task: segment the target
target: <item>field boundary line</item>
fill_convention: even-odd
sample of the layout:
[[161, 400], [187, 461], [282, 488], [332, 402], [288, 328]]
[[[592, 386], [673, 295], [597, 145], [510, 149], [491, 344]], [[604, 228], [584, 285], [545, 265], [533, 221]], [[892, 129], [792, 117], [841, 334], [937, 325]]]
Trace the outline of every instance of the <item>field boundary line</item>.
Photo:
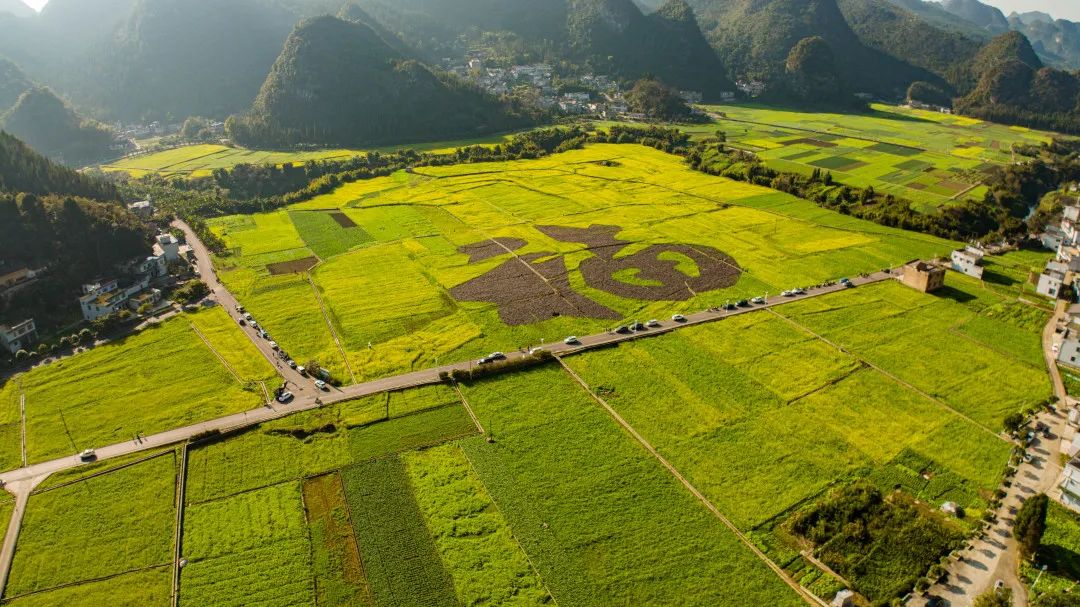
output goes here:
[[[312, 536], [311, 514], [306, 499], [304, 488], [307, 480], [301, 480], [299, 484], [299, 493], [305, 521], [304, 529], [308, 547], [308, 567], [313, 573], [311, 577], [311, 590], [313, 599], [318, 602], [318, 576], [314, 575], [315, 566], [314, 561], [314, 555], [316, 548], [313, 541]], [[175, 605], [172, 607], [179, 607]]]
[[66, 583], [21, 594], [12, 596], [5, 596], [3, 603], [5, 605], [17, 600], [58, 590], [111, 580], [123, 576], [168, 567], [170, 563], [160, 563], [127, 570], [104, 576], [71, 582]]
[[81, 478], [75, 479], [41, 489], [33, 492], [33, 496], [53, 491], [83, 482], [137, 465], [163, 456], [175, 451], [175, 447], [168, 447], [159, 452], [151, 454], [133, 461], [109, 468], [104, 469]]
[[454, 389], [468, 414], [471, 418], [481, 435], [485, 435], [486, 432], [461, 390], [459, 385], [455, 382], [454, 385]]
[[181, 569], [180, 565], [182, 552], [184, 516], [185, 511], [188, 450], [189, 442], [185, 442], [181, 447], [180, 460], [180, 466], [177, 477], [176, 498], [176, 513], [174, 531], [174, 546], [172, 567], [171, 594], [171, 607], [179, 607], [179, 596]]
[[357, 383], [355, 374], [352, 368], [335, 327], [334, 327], [321, 295], [309, 271], [306, 274], [307, 280], [312, 288], [314, 294], [322, 314], [337, 348], [350, 375], [352, 385]]
[[246, 384], [239, 375], [226, 360], [216, 349], [197, 326], [193, 323], [188, 322], [191, 328], [204, 344], [240, 385], [246, 385]]
[[563, 361], [562, 357], [556, 356], [556, 360], [577, 384], [596, 402], [626, 431], [660, 463], [725, 526], [735, 535], [738, 540], [751, 550], [754, 555], [767, 566], [809, 604], [821, 607], [828, 607], [827, 603], [796, 582], [779, 566], [754, 544], [712, 502], [691, 483], [613, 408], [602, 398], [593, 392], [586, 382]]
[[831, 575], [842, 582], [850, 588], [854, 588], [854, 585], [849, 582], [830, 567], [813, 555], [812, 551], [808, 550], [804, 550], [800, 552], [800, 556], [801, 556], [824, 573]]
[[28, 465], [27, 450], [27, 435], [26, 412], [26, 394], [22, 390], [21, 379], [19, 383], [20, 395], [20, 426], [21, 454], [22, 464], [24, 468]]
[[777, 312], [771, 308], [767, 308], [769, 312], [782, 319], [797, 328], [818, 339], [841, 352], [864, 364], [904, 387], [931, 401], [960, 418], [970, 423], [1004, 442], [1011, 444], [1013, 443], [999, 433], [959, 411], [943, 401], [860, 356], [838, 344], [811, 330], [807, 327], [796, 321]]
[[550, 590], [543, 576], [534, 562], [532, 558], [524, 548], [511, 527], [509, 520], [502, 511], [495, 498], [480, 474], [477, 470], [467, 451], [459, 446], [461, 445], [454, 445], [463, 455], [468, 463], [471, 470], [483, 488], [495, 509], [507, 524], [507, 528], [515, 543], [524, 556], [550, 598], [554, 606], [558, 607], [557, 599]]

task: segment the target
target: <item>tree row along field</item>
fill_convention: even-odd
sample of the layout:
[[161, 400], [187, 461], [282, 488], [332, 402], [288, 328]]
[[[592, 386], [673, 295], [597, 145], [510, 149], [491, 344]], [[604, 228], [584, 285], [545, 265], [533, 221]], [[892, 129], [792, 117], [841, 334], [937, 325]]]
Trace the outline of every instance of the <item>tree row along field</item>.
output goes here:
[[[274, 337], [298, 360], [316, 360], [346, 381], [350, 367], [359, 381], [432, 365], [437, 361], [461, 360], [610, 328], [625, 320], [669, 317], [673, 313], [721, 305], [726, 301], [818, 283], [947, 252], [956, 244], [856, 220], [775, 191], [689, 171], [678, 158], [640, 146], [600, 145], [539, 160], [427, 168], [347, 185], [330, 194], [273, 213], [215, 219], [209, 225], [227, 244], [231, 253], [216, 260], [221, 278]], [[713, 281], [710, 264], [737, 275], [732, 284]], [[327, 317], [342, 340], [338, 349], [327, 325]], [[597, 251], [614, 250], [614, 255], [598, 264]], [[315, 223], [313, 214], [332, 215]]]
[[[461, 387], [488, 436], [480, 436], [451, 387], [433, 386], [337, 404], [262, 425], [189, 450], [180, 601], [184, 605], [371, 605], [544, 604], [553, 599], [561, 605], [670, 604], [797, 605], [802, 601], [556, 364]], [[808, 505], [826, 499], [832, 489], [861, 479], [886, 494], [900, 487], [929, 506], [920, 516], [937, 522], [936, 506], [953, 500], [968, 512], [964, 521], [933, 523], [968, 529], [1000, 481], [1011, 446], [996, 435], [1002, 416], [1049, 396], [1048, 380], [1032, 353], [1048, 314], [952, 273], [945, 292], [931, 297], [892, 283], [880, 283], [686, 330], [566, 359], [584, 380], [777, 564], [824, 597], [843, 585], [806, 562], [788, 522]], [[70, 598], [76, 606], [110, 595], [118, 605], [164, 605], [168, 601], [175, 500], [176, 455], [168, 453], [85, 481], [74, 473], [32, 495], [6, 598], [19, 607]], [[863, 591], [892, 592], [933, 564], [902, 550], [901, 539], [879, 541], [849, 580]], [[879, 572], [893, 572], [884, 585]]]
[[[0, 469], [9, 470], [21, 466], [21, 440], [20, 401], [25, 398], [27, 459], [32, 463], [73, 454], [85, 449], [132, 440], [137, 433], [146, 435], [258, 407], [264, 400], [257, 382], [274, 379], [274, 369], [243, 334], [229, 314], [219, 307], [192, 313], [183, 314], [120, 339], [13, 377], [0, 386]], [[194, 330], [199, 329], [206, 343]]]

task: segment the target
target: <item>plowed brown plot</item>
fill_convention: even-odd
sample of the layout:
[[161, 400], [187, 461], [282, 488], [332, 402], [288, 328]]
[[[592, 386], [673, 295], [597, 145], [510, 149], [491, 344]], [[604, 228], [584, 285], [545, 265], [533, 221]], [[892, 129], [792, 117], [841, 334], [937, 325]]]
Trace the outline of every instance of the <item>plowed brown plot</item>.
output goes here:
[[316, 605], [345, 604], [360, 606], [374, 606], [353, 530], [351, 518], [340, 475], [335, 472], [305, 480], [303, 484], [303, 493], [307, 519], [312, 534], [313, 566], [316, 579]]
[[505, 254], [509, 251], [515, 251], [529, 244], [524, 240], [519, 238], [508, 237], [506, 238], [493, 238], [489, 240], [459, 247], [459, 252], [469, 255], [469, 263], [476, 263]]
[[271, 275], [282, 275], [307, 272], [316, 265], [319, 261], [318, 257], [311, 256], [305, 258], [296, 260], [271, 264], [267, 265], [267, 269]]
[[341, 211], [335, 211], [328, 214], [343, 228], [354, 228], [358, 226], [354, 221]]

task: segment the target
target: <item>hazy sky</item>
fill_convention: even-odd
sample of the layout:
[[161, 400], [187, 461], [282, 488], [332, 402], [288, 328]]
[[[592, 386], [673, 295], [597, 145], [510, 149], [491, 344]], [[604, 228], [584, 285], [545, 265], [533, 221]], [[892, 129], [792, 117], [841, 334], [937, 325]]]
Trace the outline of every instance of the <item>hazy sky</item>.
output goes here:
[[[1080, 21], [1080, 0], [983, 0], [983, 1], [1001, 8], [1007, 15], [1013, 11], [1024, 11], [1039, 10], [1050, 13], [1053, 17]], [[48, 0], [23, 0], [29, 5], [38, 10], [48, 2]]]
[[987, 3], [999, 7], [1007, 15], [1014, 11], [1023, 12], [1037, 10], [1049, 13], [1056, 18], [1067, 19], [1080, 22], [1080, 0], [982, 0]]

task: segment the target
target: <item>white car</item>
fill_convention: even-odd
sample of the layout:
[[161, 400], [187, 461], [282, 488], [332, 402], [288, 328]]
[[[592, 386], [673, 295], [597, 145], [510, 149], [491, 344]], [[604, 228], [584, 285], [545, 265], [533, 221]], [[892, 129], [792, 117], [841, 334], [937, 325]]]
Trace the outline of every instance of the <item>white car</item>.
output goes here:
[[676, 322], [681, 322], [679, 323], [687, 322], [688, 319], [684, 315], [680, 314], [676, 314], [672, 316], [672, 320]]
[[501, 352], [495, 352], [486, 357], [492, 361], [497, 360], [502, 360], [506, 358], [505, 354]]
[[274, 350], [278, 350], [278, 346], [277, 342], [273, 341], [270, 341], [269, 343], [270, 347]]
[[659, 327], [662, 325], [661, 324], [658, 320], [654, 319], [650, 320], [646, 323], [648, 327], [655, 328]]
[[328, 385], [325, 381], [321, 380], [315, 380], [314, 385], [319, 389], [323, 391], [328, 391]]
[[578, 337], [574, 336], [570, 336], [565, 339], [564, 342], [567, 345], [577, 345], [581, 343]]
[[87, 449], [80, 453], [79, 458], [81, 461], [86, 462], [92, 461], [96, 459], [96, 453], [94, 449]]
[[291, 392], [285, 391], [281, 393], [276, 397], [277, 402], [283, 404], [287, 404], [293, 400], [294, 396]]

